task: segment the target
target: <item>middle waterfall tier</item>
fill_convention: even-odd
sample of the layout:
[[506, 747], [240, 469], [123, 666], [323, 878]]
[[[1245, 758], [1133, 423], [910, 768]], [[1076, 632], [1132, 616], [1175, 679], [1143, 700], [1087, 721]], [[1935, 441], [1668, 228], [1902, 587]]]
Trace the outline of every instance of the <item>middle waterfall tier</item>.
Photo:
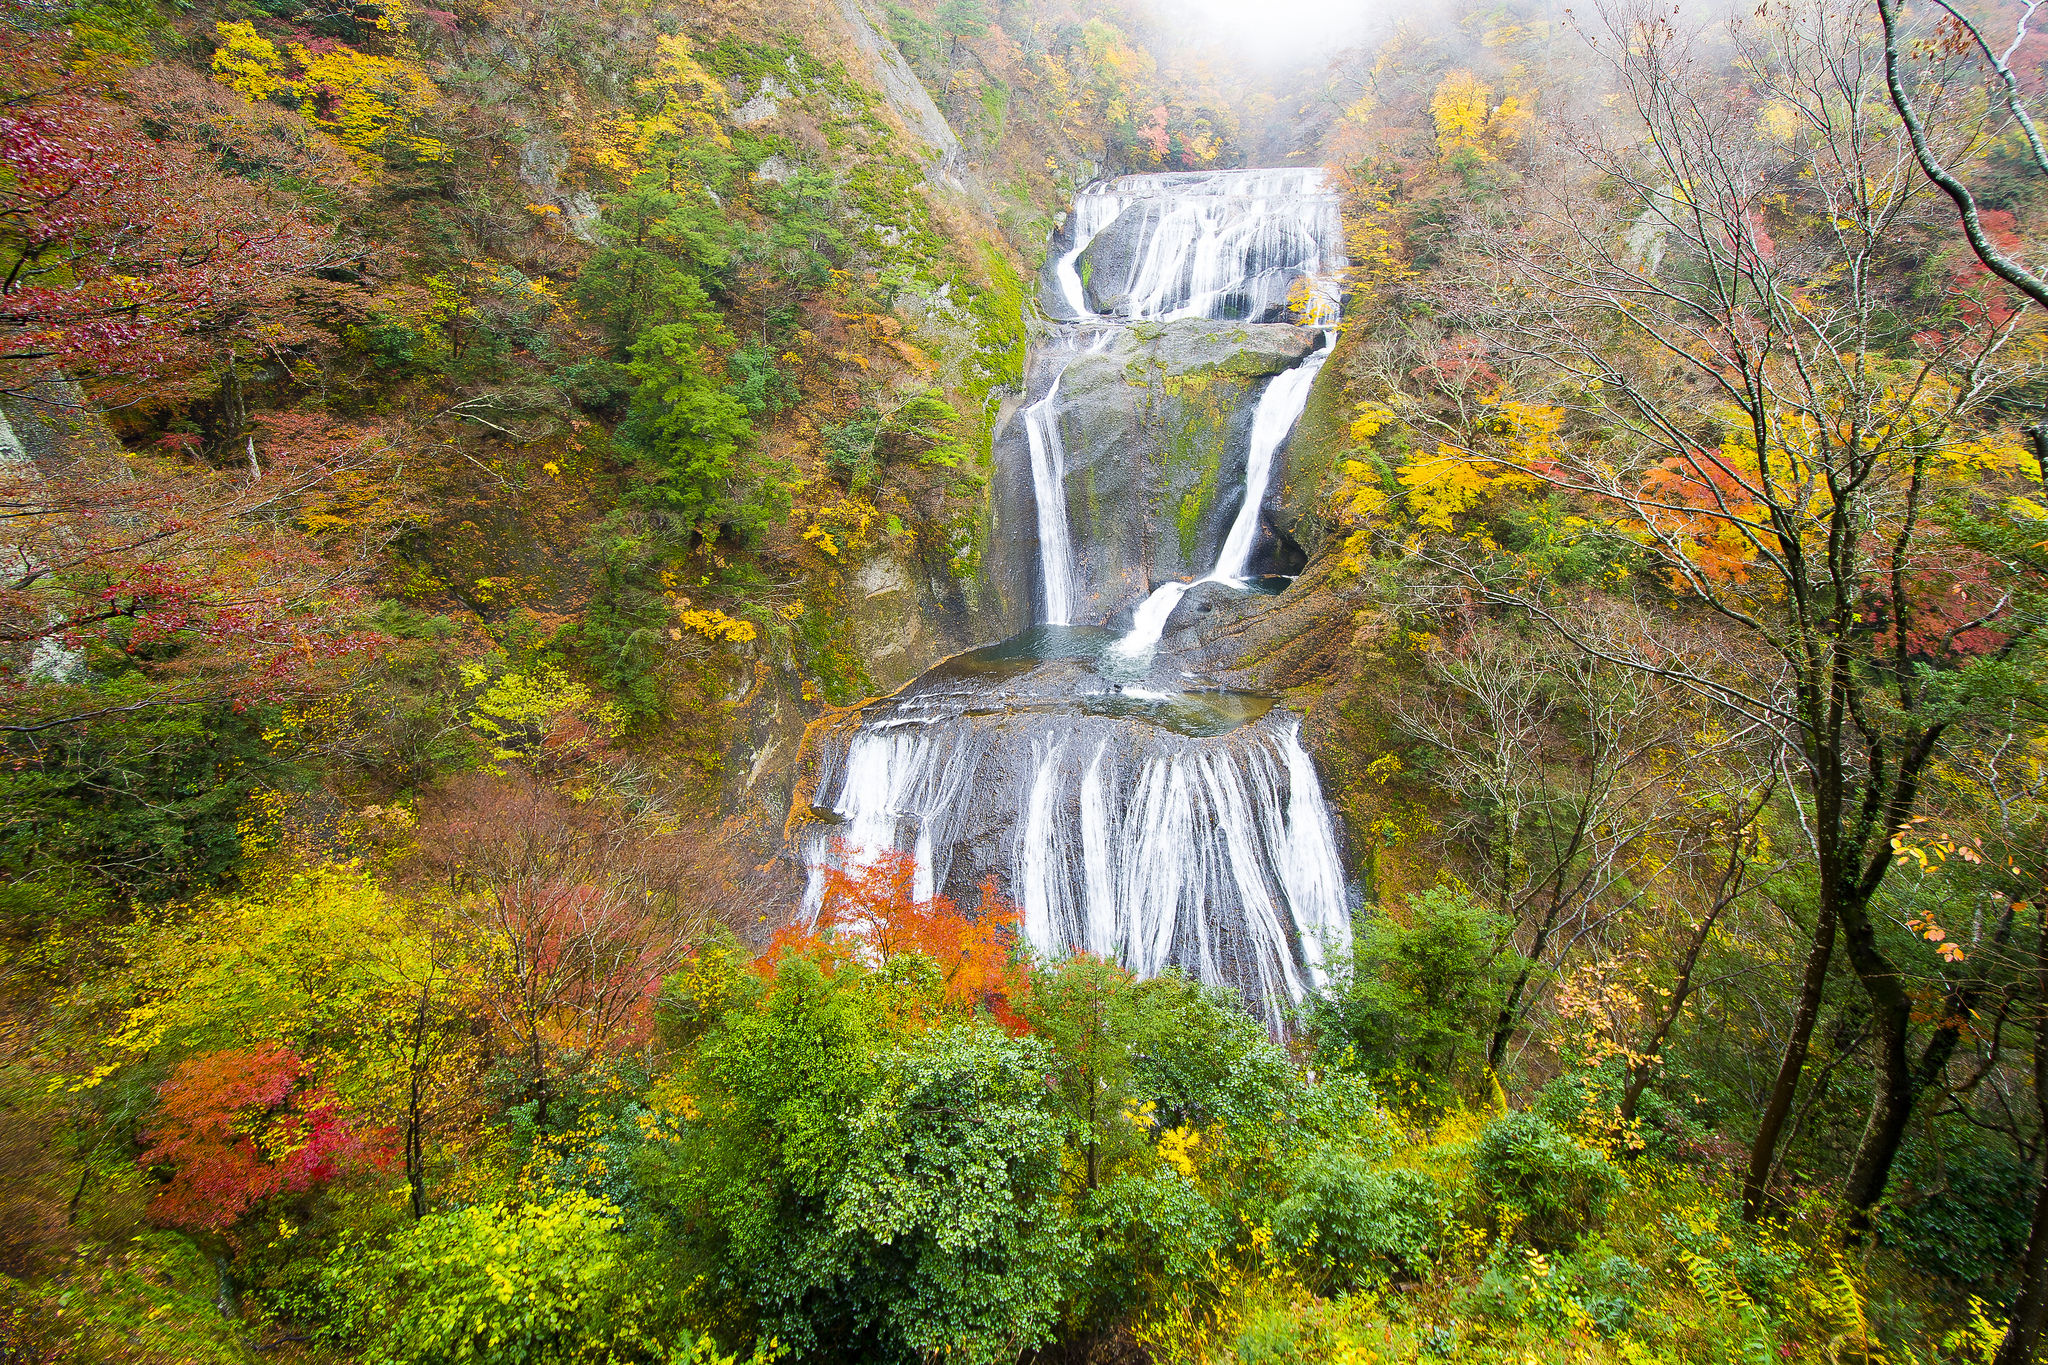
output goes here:
[[[995, 437], [1006, 555], [1036, 568], [1032, 621], [1042, 624], [1105, 625], [1143, 601], [1159, 584], [1209, 575], [1239, 522], [1245, 523], [1233, 549], [1237, 576], [1290, 575], [1306, 561], [1302, 551], [1262, 514], [1279, 481], [1249, 467], [1262, 396], [1276, 388], [1294, 390], [1287, 417], [1298, 414], [1324, 344], [1321, 330], [1289, 324], [1245, 324], [1191, 319], [1136, 327], [1089, 325], [1060, 328], [1037, 348], [1030, 369], [1031, 394]], [[1286, 435], [1284, 428], [1267, 441], [1262, 452], [1269, 470]]]

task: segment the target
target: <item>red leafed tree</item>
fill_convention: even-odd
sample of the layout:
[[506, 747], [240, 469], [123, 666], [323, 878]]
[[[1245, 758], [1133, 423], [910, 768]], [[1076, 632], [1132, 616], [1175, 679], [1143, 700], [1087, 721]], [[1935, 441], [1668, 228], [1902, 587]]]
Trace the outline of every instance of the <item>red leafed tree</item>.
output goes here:
[[0, 105], [0, 333], [0, 392], [53, 406], [75, 406], [74, 378], [101, 407], [173, 405], [232, 382], [235, 357], [286, 364], [313, 336], [313, 321], [347, 291], [322, 278], [361, 254], [295, 202], [255, 182], [211, 170], [193, 146], [152, 140], [131, 112], [64, 67], [53, 42], [0, 28], [0, 82], [11, 95]]
[[152, 1217], [161, 1224], [200, 1231], [225, 1232], [259, 1202], [278, 1194], [300, 1193], [327, 1182], [351, 1166], [387, 1167], [391, 1158], [384, 1136], [367, 1134], [349, 1121], [323, 1089], [301, 1085], [306, 1070], [299, 1056], [278, 1043], [267, 1042], [250, 1049], [201, 1055], [183, 1062], [158, 1091], [161, 1103], [139, 1162], [146, 1168], [168, 1170], [169, 1177], [152, 1202]]
[[579, 805], [535, 782], [477, 778], [450, 783], [422, 804], [421, 862], [460, 896], [459, 913], [478, 946], [486, 1002], [524, 1069], [537, 1125], [545, 1127], [562, 1068], [617, 1054], [651, 1037], [654, 1001], [663, 981], [702, 936], [712, 914], [695, 884], [704, 867], [682, 833], [652, 829], [590, 805]]
[[916, 864], [911, 855], [892, 849], [870, 855], [839, 845], [824, 872], [824, 892], [815, 931], [850, 936], [883, 960], [907, 953], [923, 954], [939, 965], [947, 1004], [966, 1009], [985, 1008], [1007, 1028], [1021, 1035], [1027, 1027], [1011, 1008], [1011, 1000], [1024, 988], [1027, 970], [1015, 953], [1017, 911], [1000, 896], [993, 875], [983, 882], [976, 912], [967, 916], [943, 895], [920, 899], [915, 894]]
[[[291, 415], [275, 419], [250, 445], [247, 465], [220, 470], [176, 450], [164, 455], [126, 455], [107, 442], [74, 441], [43, 459], [0, 449], [0, 529], [7, 551], [0, 573], [0, 732], [35, 732], [117, 711], [200, 701], [247, 702], [279, 698], [311, 684], [327, 661], [364, 643], [346, 624], [377, 550], [411, 513], [390, 491], [384, 472], [395, 455], [378, 433]], [[85, 685], [88, 673], [132, 675], [118, 700]]]

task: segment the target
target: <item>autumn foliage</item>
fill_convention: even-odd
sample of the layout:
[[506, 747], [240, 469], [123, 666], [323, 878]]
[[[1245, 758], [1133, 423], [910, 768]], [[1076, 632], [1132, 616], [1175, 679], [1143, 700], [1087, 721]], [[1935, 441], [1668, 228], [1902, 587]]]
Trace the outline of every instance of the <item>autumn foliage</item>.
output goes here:
[[312, 337], [314, 319], [343, 308], [352, 288], [324, 279], [359, 254], [301, 206], [253, 181], [209, 170], [195, 147], [147, 137], [130, 111], [60, 65], [51, 44], [8, 31], [0, 39], [0, 80], [12, 95], [0, 119], [0, 393], [67, 406], [68, 381], [84, 382], [103, 406], [165, 405], [202, 395], [237, 356], [289, 366]]
[[279, 1194], [298, 1194], [330, 1181], [351, 1167], [386, 1167], [392, 1159], [383, 1135], [360, 1129], [319, 1086], [304, 1084], [307, 1069], [298, 1055], [274, 1041], [245, 1050], [203, 1054], [184, 1061], [159, 1089], [160, 1108], [147, 1134], [148, 1145], [137, 1160], [146, 1169], [168, 1169], [169, 1177], [152, 1202], [152, 1218], [163, 1225], [197, 1231], [225, 1232], [261, 1201]]
[[798, 936], [786, 930], [768, 956], [772, 958], [808, 939], [847, 939], [858, 945], [858, 951], [884, 961], [906, 954], [920, 954], [938, 965], [948, 1006], [969, 1010], [985, 1009], [1014, 1034], [1027, 1030], [1010, 1003], [1023, 990], [1028, 971], [1016, 956], [1017, 910], [1002, 898], [992, 875], [982, 883], [980, 901], [973, 915], [962, 913], [951, 899], [942, 895], [920, 898], [916, 892], [917, 865], [913, 856], [892, 848], [871, 854], [839, 845], [830, 864], [823, 868], [824, 892], [818, 917], [810, 935]]

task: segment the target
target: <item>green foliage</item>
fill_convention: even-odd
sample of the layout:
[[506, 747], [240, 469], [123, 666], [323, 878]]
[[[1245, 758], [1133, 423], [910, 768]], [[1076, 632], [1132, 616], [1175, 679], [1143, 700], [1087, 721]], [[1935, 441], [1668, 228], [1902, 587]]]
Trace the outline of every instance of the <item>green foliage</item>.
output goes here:
[[2001, 1299], [2012, 1292], [2012, 1272], [2023, 1262], [2036, 1179], [2034, 1171], [1997, 1147], [1942, 1133], [1934, 1146], [1922, 1140], [1909, 1143], [1902, 1155], [1893, 1194], [1879, 1220], [1880, 1238], [1922, 1269], [1957, 1287]]
[[[0, 767], [0, 805], [35, 817], [0, 822], [0, 878], [45, 886], [62, 900], [79, 888], [65, 868], [78, 869], [117, 899], [154, 903], [190, 894], [231, 874], [243, 858], [239, 822], [247, 796], [261, 784], [285, 779], [262, 733], [275, 712], [195, 705], [144, 709], [80, 726], [17, 738], [8, 745], [8, 762]], [[127, 692], [120, 678], [105, 688], [106, 702], [117, 706]]]
[[[679, 323], [706, 324], [709, 305], [702, 286], [730, 263], [735, 228], [703, 186], [677, 191], [646, 175], [607, 205], [599, 229], [604, 242], [579, 272], [573, 294], [588, 316], [597, 322], [618, 361], [629, 359], [635, 341], [649, 328]], [[708, 147], [696, 152], [730, 174], [730, 155]]]
[[621, 433], [628, 445], [646, 456], [656, 478], [637, 497], [689, 526], [735, 513], [733, 486], [741, 445], [751, 441], [754, 432], [744, 404], [728, 390], [708, 347], [727, 343], [722, 327], [693, 282], [686, 289], [699, 311], [693, 319], [650, 327], [633, 342], [627, 371], [637, 383], [629, 421]]
[[[900, 1039], [881, 1007], [890, 979], [850, 967], [829, 974], [809, 959], [787, 956], [758, 1004], [724, 1010], [698, 1049], [693, 1088], [704, 1117], [670, 1188], [698, 1253], [714, 1268], [712, 1297], [808, 1356], [828, 1342], [835, 1353], [911, 1360], [947, 1348], [969, 1360], [995, 1362], [1048, 1337], [1058, 1308], [1057, 1274], [1076, 1249], [1057, 1202], [1060, 1123], [1042, 1080], [1051, 1060], [1043, 1043], [1010, 1038], [982, 1023]], [[931, 988], [914, 975], [893, 979], [914, 996]]]
[[1041, 1080], [1052, 1058], [1043, 1042], [1014, 1038], [985, 1023], [927, 1033], [892, 1059], [884, 1079], [855, 1123], [855, 1147], [833, 1212], [836, 1225], [858, 1237], [856, 1283], [867, 1302], [856, 1310], [898, 1359], [926, 1359], [941, 1352], [978, 1365], [997, 1365], [1048, 1341], [1058, 1313], [1061, 1272], [1079, 1248], [1059, 1201], [1059, 1125]]
[[1307, 1020], [1325, 1064], [1362, 1066], [1370, 1071], [1410, 1070], [1439, 1091], [1480, 1058], [1518, 958], [1508, 944], [1510, 924], [1463, 892], [1437, 886], [1409, 898], [1405, 924], [1386, 914], [1364, 919], [1355, 929], [1353, 962], [1336, 973], [1331, 989], [1310, 1003]]
[[1118, 1173], [1086, 1198], [1083, 1221], [1094, 1240], [1092, 1262], [1086, 1266], [1084, 1317], [1099, 1324], [1113, 1323], [1173, 1285], [1197, 1280], [1211, 1268], [1212, 1258], [1227, 1248], [1231, 1235], [1225, 1216], [1186, 1176], [1162, 1164], [1145, 1172]]
[[1502, 1210], [1504, 1223], [1511, 1223], [1515, 1235], [1544, 1250], [1570, 1246], [1582, 1232], [1598, 1222], [1611, 1198], [1625, 1186], [1621, 1173], [1601, 1151], [1581, 1145], [1552, 1123], [1531, 1111], [1516, 1111], [1494, 1121], [1483, 1130], [1474, 1144], [1472, 1167], [1474, 1187]]
[[958, 412], [935, 390], [912, 393], [887, 414], [868, 406], [847, 421], [821, 425], [829, 466], [846, 478], [850, 491], [860, 492], [873, 483], [890, 459], [910, 459], [925, 467], [957, 468], [973, 454], [960, 440]]
[[1276, 1209], [1273, 1222], [1276, 1244], [1283, 1252], [1305, 1257], [1334, 1291], [1375, 1287], [1396, 1276], [1420, 1278], [1435, 1256], [1443, 1214], [1435, 1182], [1419, 1171], [1401, 1169], [1376, 1171], [1360, 1158], [1339, 1152], [1317, 1151], [1308, 1156], [1293, 1173], [1293, 1192]]
[[986, 0], [943, 0], [937, 15], [939, 29], [951, 38], [976, 38], [984, 35], [993, 19]]
[[571, 1190], [526, 1205], [486, 1204], [428, 1217], [397, 1235], [382, 1256], [360, 1246], [345, 1247], [330, 1264], [334, 1289], [354, 1303], [369, 1365], [565, 1365], [594, 1362], [722, 1361], [705, 1340], [677, 1327], [670, 1294], [635, 1274], [635, 1256], [616, 1207]]

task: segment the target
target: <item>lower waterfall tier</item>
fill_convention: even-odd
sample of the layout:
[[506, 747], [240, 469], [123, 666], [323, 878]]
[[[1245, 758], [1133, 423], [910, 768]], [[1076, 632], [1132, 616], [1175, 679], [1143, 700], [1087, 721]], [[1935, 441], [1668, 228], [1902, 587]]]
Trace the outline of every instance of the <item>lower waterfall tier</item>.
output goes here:
[[1287, 1007], [1324, 982], [1324, 962], [1348, 952], [1351, 917], [1335, 833], [1295, 717], [1262, 696], [1203, 687], [1167, 664], [1146, 667], [1114, 655], [1106, 629], [1040, 628], [1000, 645], [948, 660], [896, 695], [842, 717], [815, 746], [816, 778], [801, 850], [813, 869], [806, 914], [818, 913], [825, 865], [900, 849], [917, 860], [916, 893], [973, 905], [979, 883], [992, 873], [1020, 909], [1030, 946], [1046, 955], [1084, 949], [1148, 976], [1175, 967], [1197, 980], [1236, 991], [1275, 1028]]

